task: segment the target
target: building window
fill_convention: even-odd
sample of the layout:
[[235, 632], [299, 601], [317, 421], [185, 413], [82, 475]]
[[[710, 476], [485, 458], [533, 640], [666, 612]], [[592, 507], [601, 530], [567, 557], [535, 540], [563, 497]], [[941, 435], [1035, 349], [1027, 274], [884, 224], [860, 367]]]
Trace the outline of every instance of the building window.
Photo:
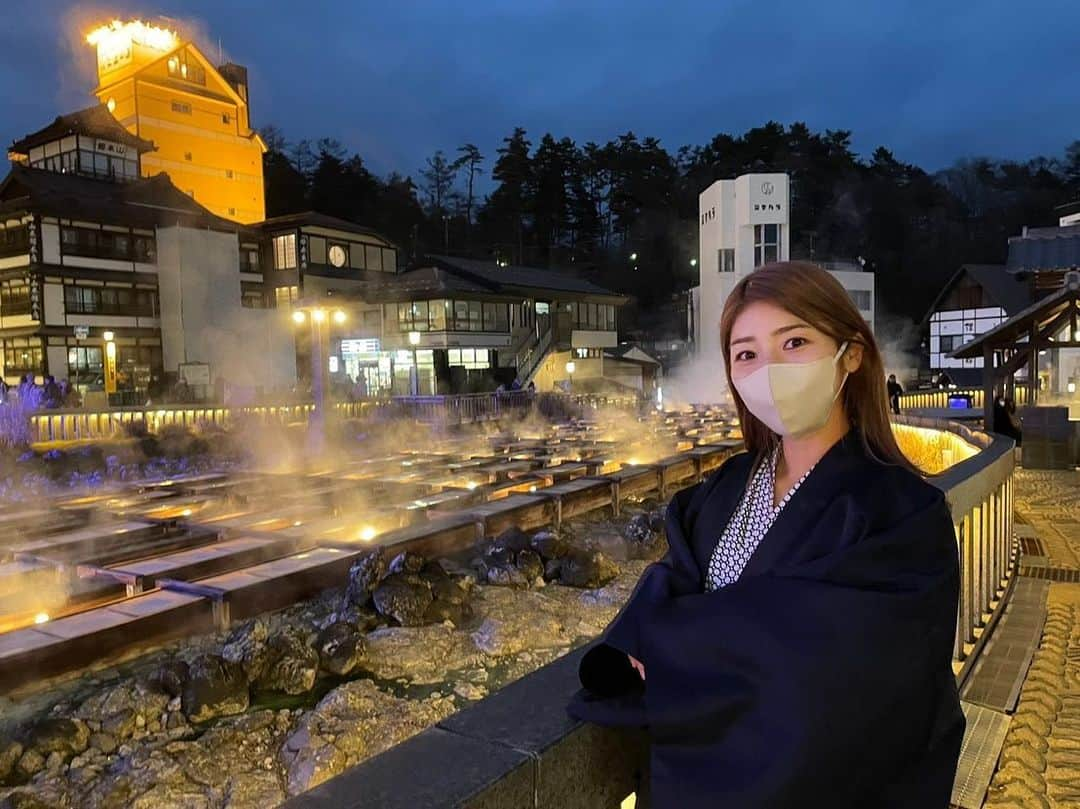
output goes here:
[[136, 317], [156, 317], [159, 310], [157, 291], [148, 289], [103, 287], [87, 287], [67, 284], [64, 288], [65, 310], [68, 314], [94, 314]]
[[575, 303], [569, 303], [570, 320], [573, 327], [585, 330], [600, 330], [615, 331], [615, 305], [588, 303], [581, 302]]
[[941, 353], [949, 353], [963, 344], [963, 338], [958, 335], [944, 335], [940, 337], [940, 349]]
[[227, 125], [231, 123], [231, 117], [229, 113], [222, 113], [222, 123]]
[[84, 390], [92, 386], [101, 386], [97, 389], [102, 389], [104, 384], [103, 350], [99, 347], [87, 346], [68, 346], [68, 379], [71, 384]]
[[26, 281], [19, 279], [0, 282], [0, 316], [29, 315], [31, 310], [30, 301], [30, 286]]
[[41, 338], [37, 337], [3, 339], [4, 371], [5, 375], [25, 373], [43, 373], [43, 350]]
[[61, 230], [61, 239], [62, 251], [64, 255], [89, 257], [153, 263], [156, 259], [156, 242], [153, 236], [98, 230], [83, 227], [63, 226]]
[[867, 290], [848, 290], [848, 293], [858, 309], [868, 312], [871, 308], [871, 291]]
[[275, 302], [277, 306], [282, 308], [291, 307], [293, 303], [299, 300], [299, 288], [296, 286], [278, 287], [275, 291]]
[[173, 112], [182, 114], [191, 115], [192, 111], [191, 105], [189, 103], [176, 101], [171, 101], [171, 108]]
[[183, 51], [170, 57], [167, 63], [167, 67], [170, 77], [202, 85], [206, 85], [206, 77], [205, 70], [199, 63], [194, 60], [189, 61], [187, 51]]
[[272, 238], [274, 255], [274, 268], [280, 270], [293, 269], [297, 268], [296, 238], [296, 234], [292, 233], [284, 235], [276, 236]]
[[[256, 247], [242, 246], [239, 253], [239, 268], [240, 272], [255, 273], [261, 272], [260, 263], [259, 252]], [[230, 213], [234, 210], [230, 208]]]
[[471, 370], [486, 369], [491, 367], [490, 358], [490, 353], [488, 349], [448, 349], [448, 364], [453, 367], [458, 366]]
[[241, 282], [241, 304], [243, 308], [260, 309], [267, 308], [267, 301], [263, 285], [259, 283], [245, 282]]
[[25, 225], [0, 228], [0, 256], [10, 256], [29, 253], [29, 227]]
[[723, 248], [718, 251], [718, 264], [719, 272], [735, 272], [735, 250], [730, 248]]
[[780, 260], [780, 244], [781, 226], [777, 224], [754, 225], [754, 266], [757, 267]]

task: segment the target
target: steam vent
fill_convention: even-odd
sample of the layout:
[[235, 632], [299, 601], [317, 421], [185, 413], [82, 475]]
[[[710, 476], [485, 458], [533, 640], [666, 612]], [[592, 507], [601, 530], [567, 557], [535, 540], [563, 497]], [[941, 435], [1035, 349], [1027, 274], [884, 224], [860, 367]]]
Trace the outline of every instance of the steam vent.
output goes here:
[[[360, 159], [325, 153], [308, 166], [255, 116], [284, 88], [263, 86], [250, 42], [206, 43], [176, 20], [101, 20], [79, 35], [79, 47], [96, 56], [97, 80], [79, 109], [57, 110], [13, 134], [0, 191], [0, 809], [134, 809], [405, 808], [647, 809], [650, 805], [648, 734], [577, 722], [567, 712], [586, 650], [623, 608], [652, 564], [669, 564], [669, 503], [756, 444], [721, 357], [717, 329], [728, 295], [765, 266], [801, 256], [800, 203], [829, 208], [810, 171], [704, 151], [712, 165], [682, 176], [689, 149], [657, 168], [658, 140], [619, 139], [649, 177], [596, 203], [602, 238], [570, 232], [565, 220], [515, 210], [513, 238], [489, 237], [503, 194], [473, 189], [510, 175], [465, 149], [447, 198], [463, 193], [461, 210], [419, 198], [411, 179], [375, 177]], [[1080, 203], [1069, 203], [1057, 227], [1027, 229], [1008, 243], [1009, 266], [964, 265], [938, 293], [922, 324], [925, 367], [903, 368], [890, 347], [877, 392], [875, 446], [889, 446], [883, 401], [897, 445], [947, 503], [961, 577], [955, 633], [940, 631], [938, 682], [948, 691], [950, 664], [967, 723], [950, 805], [964, 809], [1080, 808], [1080, 413], [1075, 397], [1080, 367], [1067, 352], [1080, 348]], [[883, 153], [844, 173], [844, 212], [810, 238], [810, 254], [831, 276], [800, 266], [851, 299], [848, 326], [874, 326], [893, 306], [873, 255], [819, 260], [849, 219], [868, 172], [914, 170]], [[657, 212], [636, 199], [673, 176], [699, 195], [698, 243], [659, 260], [654, 252], [694, 227], [672, 192]], [[835, 131], [798, 159], [843, 164], [847, 132]], [[666, 230], [662, 239], [643, 238], [611, 205], [637, 206]], [[809, 615], [792, 628], [792, 645], [833, 630]], [[316, 194], [316, 162], [353, 180]], [[831, 553], [809, 544], [809, 561], [833, 572]], [[281, 176], [299, 187], [296, 204], [280, 204]], [[843, 409], [837, 435], [871, 411]], [[772, 508], [804, 508], [796, 486]], [[911, 577], [866, 586], [904, 594]], [[739, 177], [713, 177], [722, 165], [748, 166]], [[942, 509], [938, 548], [953, 549]], [[816, 743], [828, 750], [832, 725], [824, 720]], [[311, 79], [337, 73], [312, 64]]]

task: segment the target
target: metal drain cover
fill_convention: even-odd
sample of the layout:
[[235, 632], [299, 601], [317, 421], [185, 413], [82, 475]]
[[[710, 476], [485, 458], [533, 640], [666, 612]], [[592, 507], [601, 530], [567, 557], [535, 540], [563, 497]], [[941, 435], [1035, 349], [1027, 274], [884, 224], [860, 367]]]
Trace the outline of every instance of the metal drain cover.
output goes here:
[[963, 809], [980, 809], [994, 773], [998, 759], [1011, 719], [1007, 714], [961, 700], [962, 708], [967, 722], [950, 803]]

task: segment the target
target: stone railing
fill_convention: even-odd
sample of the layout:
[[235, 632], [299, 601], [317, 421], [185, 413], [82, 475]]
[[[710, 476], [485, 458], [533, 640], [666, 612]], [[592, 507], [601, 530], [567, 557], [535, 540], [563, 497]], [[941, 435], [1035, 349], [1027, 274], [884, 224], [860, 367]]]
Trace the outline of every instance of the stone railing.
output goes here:
[[[546, 809], [615, 809], [632, 805], [629, 797], [635, 794], [637, 809], [648, 807], [646, 739], [641, 735], [583, 724], [569, 718], [564, 708], [579, 686], [577, 670], [583, 650], [579, 649], [384, 753], [289, 801], [290, 809], [333, 807], [364, 807], [368, 809], [402, 809], [414, 807], [542, 807]], [[949, 423], [902, 417], [898, 421], [909, 426], [950, 431], [980, 450], [975, 454], [929, 479], [946, 493], [956, 529], [962, 582], [955, 653], [958, 680], [963, 680], [1004, 604], [1016, 557], [1012, 534], [1013, 441]]]

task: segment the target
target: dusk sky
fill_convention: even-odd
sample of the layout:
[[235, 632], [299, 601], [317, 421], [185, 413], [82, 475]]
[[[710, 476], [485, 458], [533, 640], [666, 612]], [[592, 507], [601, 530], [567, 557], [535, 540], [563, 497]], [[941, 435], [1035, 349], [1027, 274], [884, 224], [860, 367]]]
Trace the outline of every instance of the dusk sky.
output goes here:
[[548, 0], [450, 3], [425, 0], [371, 2], [164, 0], [154, 3], [77, 3], [58, 0], [4, 0], [0, 33], [0, 135], [5, 145], [63, 113], [88, 105], [94, 81], [93, 52], [80, 37], [93, 24], [113, 17], [174, 18], [197, 37], [216, 61], [219, 39], [226, 57], [250, 69], [253, 124], [276, 124], [289, 139], [336, 137], [380, 175], [392, 170], [414, 174], [427, 155], [472, 141], [493, 161], [495, 148], [516, 125], [524, 126], [535, 144], [546, 130], [581, 141], [604, 141], [626, 131], [655, 136], [673, 153], [680, 145], [704, 143], [718, 132], [738, 133], [773, 118], [785, 124], [802, 119], [815, 129], [853, 129], [855, 148], [865, 156], [879, 144], [891, 148], [899, 158], [936, 171], [962, 155], [1025, 159], [1035, 155], [1060, 156], [1068, 143], [1080, 138], [1080, 86], [1077, 82], [1076, 32], [1080, 30], [1080, 4], [1070, 2], [995, 0], [953, 4], [932, 0], [883, 3], [849, 0], [823, 3], [665, 0]]

